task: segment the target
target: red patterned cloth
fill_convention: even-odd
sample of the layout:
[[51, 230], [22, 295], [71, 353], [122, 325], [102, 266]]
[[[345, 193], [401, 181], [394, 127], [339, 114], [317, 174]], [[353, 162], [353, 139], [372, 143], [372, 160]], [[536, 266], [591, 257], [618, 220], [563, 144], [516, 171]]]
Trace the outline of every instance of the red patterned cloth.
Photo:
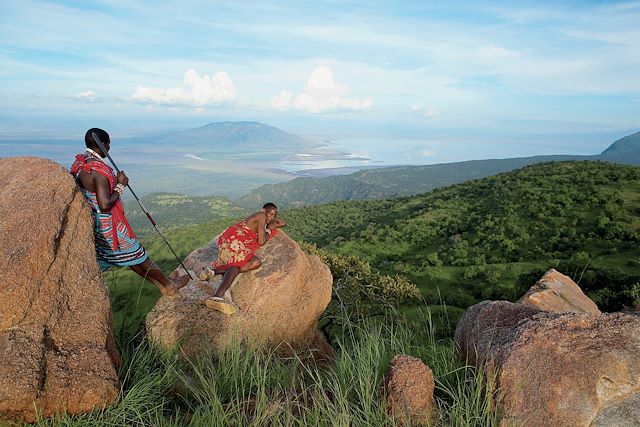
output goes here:
[[[112, 168], [102, 161], [97, 159], [91, 162], [87, 163], [88, 156], [81, 154], [77, 154], [70, 170], [72, 174], [77, 178], [80, 171], [87, 173], [94, 171], [105, 177], [109, 181], [110, 187], [110, 192], [113, 192], [117, 182], [117, 178]], [[102, 212], [111, 214], [112, 248], [115, 252], [118, 248], [118, 238], [117, 233], [118, 229], [124, 229], [120, 225], [126, 226], [126, 236], [132, 239], [136, 238], [125, 216], [122, 202], [119, 198], [108, 212]]]
[[[247, 225], [245, 221], [239, 223], [225, 229], [218, 239], [218, 257], [213, 263], [214, 268], [220, 270], [225, 270], [234, 266], [243, 267], [253, 257], [256, 250], [260, 247], [257, 234]], [[277, 232], [277, 230], [272, 230], [270, 237], [273, 237]]]

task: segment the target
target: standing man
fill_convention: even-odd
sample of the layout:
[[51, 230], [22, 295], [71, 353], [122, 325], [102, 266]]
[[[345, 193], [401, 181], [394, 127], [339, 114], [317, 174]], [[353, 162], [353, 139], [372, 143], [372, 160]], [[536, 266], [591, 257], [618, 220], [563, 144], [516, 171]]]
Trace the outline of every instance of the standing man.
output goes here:
[[108, 153], [110, 149], [110, 137], [106, 131], [96, 128], [88, 129], [85, 138], [86, 149], [84, 154], [77, 154], [70, 172], [75, 178], [93, 212], [95, 245], [98, 263], [102, 272], [113, 266], [128, 266], [139, 275], [155, 284], [163, 295], [170, 296], [176, 294], [179, 288], [186, 284], [190, 277], [184, 275], [176, 282], [166, 278], [158, 267], [148, 256], [134, 234], [125, 216], [121, 197], [128, 183], [128, 178], [122, 171], [115, 175], [113, 169], [102, 160], [107, 156], [92, 138], [92, 133], [96, 133]]
[[[239, 273], [246, 272], [261, 267], [261, 260], [253, 254], [261, 246], [265, 244], [268, 239], [276, 234], [277, 229], [286, 225], [284, 221], [277, 218], [277, 206], [272, 203], [266, 203], [260, 211], [253, 214], [244, 220], [224, 230], [218, 239], [218, 256], [213, 265], [214, 269], [209, 275], [223, 274], [223, 278], [213, 298], [204, 301], [207, 307], [220, 311], [226, 314], [232, 314], [236, 311], [235, 307], [223, 298], [225, 293]], [[205, 271], [203, 278], [209, 278]]]

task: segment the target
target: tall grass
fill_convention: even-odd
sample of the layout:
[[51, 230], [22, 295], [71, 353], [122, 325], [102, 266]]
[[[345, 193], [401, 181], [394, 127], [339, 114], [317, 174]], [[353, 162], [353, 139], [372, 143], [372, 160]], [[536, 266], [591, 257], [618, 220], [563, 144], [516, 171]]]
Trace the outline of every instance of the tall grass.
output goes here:
[[[499, 422], [497, 406], [498, 393], [495, 375], [486, 375], [482, 367], [477, 368], [461, 362], [455, 351], [454, 343], [450, 339], [436, 340], [435, 337], [439, 335], [433, 323], [430, 311], [426, 308], [420, 310], [417, 316], [413, 315], [410, 329], [416, 332], [416, 337], [421, 344], [414, 346], [414, 354], [422, 359], [433, 371], [436, 387], [435, 392], [439, 409], [437, 425], [456, 427], [487, 426], [497, 426]], [[453, 330], [452, 325], [444, 326], [446, 330]]]
[[204, 357], [189, 361], [178, 352], [163, 352], [141, 336], [132, 323], [116, 335], [124, 362], [120, 374], [123, 386], [120, 401], [113, 406], [79, 416], [64, 415], [38, 422], [42, 426], [320, 426], [393, 426], [403, 424], [387, 415], [381, 388], [391, 357], [400, 353], [418, 356], [432, 368], [436, 382], [436, 401], [438, 412], [432, 426], [497, 426], [496, 416], [491, 410], [495, 390], [492, 381], [487, 381], [481, 372], [458, 361], [450, 341], [436, 341], [429, 311], [425, 310], [408, 321], [394, 312], [383, 318], [355, 323], [345, 320], [333, 340], [336, 353], [335, 360], [319, 367], [307, 353], [284, 359], [265, 348], [253, 348], [239, 342], [229, 347], [215, 359]]

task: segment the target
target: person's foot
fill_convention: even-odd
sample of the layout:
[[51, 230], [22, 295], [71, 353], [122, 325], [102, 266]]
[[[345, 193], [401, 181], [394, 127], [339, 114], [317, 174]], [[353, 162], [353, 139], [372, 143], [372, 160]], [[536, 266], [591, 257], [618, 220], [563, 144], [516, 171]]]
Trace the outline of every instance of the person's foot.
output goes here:
[[216, 271], [215, 270], [208, 267], [203, 267], [203, 268], [200, 274], [199, 279], [204, 281], [208, 281], [215, 277], [216, 273]]
[[237, 308], [232, 304], [228, 302], [224, 299], [220, 297], [212, 297], [211, 299], [207, 299], [203, 301], [204, 305], [211, 309], [219, 311], [226, 315], [231, 315], [237, 312]]
[[169, 285], [164, 288], [164, 291], [161, 291], [164, 296], [173, 296], [177, 294], [180, 289], [188, 284], [190, 280], [190, 275], [184, 275], [175, 279], [169, 280]]

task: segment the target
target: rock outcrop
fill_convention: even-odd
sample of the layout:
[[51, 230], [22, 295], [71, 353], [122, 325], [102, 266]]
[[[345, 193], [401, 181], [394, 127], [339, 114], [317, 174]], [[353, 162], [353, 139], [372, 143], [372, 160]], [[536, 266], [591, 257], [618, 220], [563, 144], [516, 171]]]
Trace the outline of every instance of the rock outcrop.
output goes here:
[[518, 302], [525, 305], [545, 311], [554, 312], [581, 312], [600, 313], [600, 311], [595, 303], [583, 293], [579, 286], [569, 277], [564, 275], [552, 268], [535, 284], [531, 288]]
[[545, 312], [519, 304], [502, 301], [486, 301], [467, 309], [456, 330], [455, 341], [463, 356], [478, 366], [484, 366], [490, 374], [494, 374], [502, 393], [501, 403], [504, 413], [501, 425], [552, 426], [584, 426], [637, 425], [640, 413], [640, 317], [623, 314], [565, 313]]
[[[150, 337], [162, 345], [172, 348], [179, 344], [183, 352], [190, 356], [211, 352], [215, 353], [235, 339], [267, 344], [283, 354], [309, 349], [319, 338], [316, 323], [331, 299], [332, 277], [329, 269], [318, 257], [305, 254], [296, 243], [281, 231], [255, 253], [262, 261], [262, 266], [256, 270], [239, 274], [230, 288], [228, 296], [238, 308], [238, 312], [229, 316], [203, 306], [203, 300], [212, 297], [222, 278], [220, 274], [210, 281], [193, 281], [181, 289], [177, 297], [162, 297], [146, 317], [146, 328]], [[217, 255], [217, 244], [212, 243], [191, 253], [184, 262], [186, 268], [198, 273], [206, 266], [210, 266]]]
[[95, 259], [91, 213], [73, 179], [63, 167], [48, 160], [30, 157], [0, 159], [0, 418], [33, 421], [37, 412], [46, 417], [59, 412], [80, 413], [111, 404], [117, 399], [120, 389], [116, 366], [120, 361], [114, 341], [109, 296]]
[[435, 413], [435, 403], [434, 394], [435, 384], [432, 370], [419, 359], [405, 355], [397, 355], [392, 359], [384, 385], [384, 394], [388, 410], [391, 416], [395, 418], [399, 424], [403, 424], [415, 426], [428, 425]]

